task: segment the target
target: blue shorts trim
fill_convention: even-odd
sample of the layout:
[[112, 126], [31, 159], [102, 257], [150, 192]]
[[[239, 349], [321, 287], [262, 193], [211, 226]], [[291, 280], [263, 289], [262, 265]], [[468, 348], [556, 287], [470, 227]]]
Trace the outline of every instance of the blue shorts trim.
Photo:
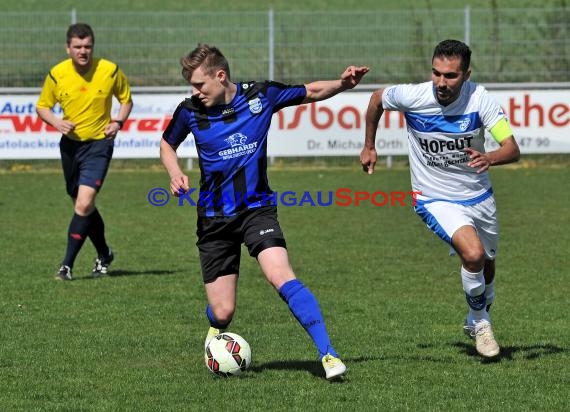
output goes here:
[[471, 206], [475, 204], [479, 203], [485, 200], [493, 195], [493, 189], [489, 188], [486, 192], [476, 197], [470, 199], [462, 200], [436, 199], [432, 199], [426, 200], [416, 199], [416, 207], [425, 205], [426, 204], [440, 201], [458, 204], [466, 206]]
[[439, 237], [446, 242], [451, 245], [451, 237], [449, 237], [445, 231], [440, 225], [436, 218], [430, 213], [428, 211], [424, 205], [416, 205], [414, 209], [415, 211], [427, 226], [431, 230]]
[[426, 205], [435, 202], [444, 202], [462, 205], [463, 206], [472, 206], [481, 202], [489, 198], [493, 195], [493, 190], [491, 188], [484, 193], [474, 198], [470, 199], [457, 201], [442, 199], [416, 200], [416, 205], [414, 209], [416, 213], [428, 227], [431, 230], [439, 237], [446, 242], [451, 245], [451, 238], [439, 223], [433, 214], [432, 214], [427, 210]]

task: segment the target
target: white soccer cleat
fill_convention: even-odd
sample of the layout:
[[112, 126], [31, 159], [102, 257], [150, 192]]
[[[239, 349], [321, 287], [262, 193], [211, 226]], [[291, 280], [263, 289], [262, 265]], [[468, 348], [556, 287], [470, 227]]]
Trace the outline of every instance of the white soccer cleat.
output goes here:
[[473, 332], [472, 336], [474, 337], [476, 344], [476, 349], [479, 354], [480, 355], [485, 358], [493, 358], [500, 354], [500, 349], [494, 337], [492, 329], [490, 322], [484, 320], [484, 321], [477, 322], [473, 328]]
[[344, 363], [340, 359], [335, 357], [330, 354], [326, 354], [322, 359], [323, 368], [324, 368], [327, 380], [332, 380], [343, 377], [345, 374], [347, 369]]

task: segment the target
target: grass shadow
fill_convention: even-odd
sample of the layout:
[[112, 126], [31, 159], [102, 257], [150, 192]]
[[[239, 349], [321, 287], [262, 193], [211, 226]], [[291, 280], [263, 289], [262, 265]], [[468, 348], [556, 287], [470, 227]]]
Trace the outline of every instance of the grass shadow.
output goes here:
[[[141, 271], [134, 270], [130, 270], [114, 269], [110, 274], [101, 276], [102, 277], [116, 278], [128, 276], [138, 276], [145, 275], [162, 276], [173, 275], [182, 271], [178, 270], [139, 270]], [[79, 277], [74, 277], [74, 280], [96, 280], [100, 278], [94, 278], [90, 275], [86, 275]]]
[[[303, 371], [309, 371], [314, 377], [324, 378], [324, 373], [322, 365], [319, 361], [303, 360], [293, 360], [289, 361], [274, 361], [256, 364], [247, 370], [254, 373], [261, 373], [268, 370], [280, 370]], [[372, 360], [378, 360], [382, 358], [368, 357], [360, 357], [358, 358], [343, 358], [343, 361], [348, 364], [360, 363]], [[342, 382], [346, 380], [345, 378], [330, 382]]]
[[[497, 357], [489, 359], [482, 359], [482, 363], [496, 363], [503, 360], [510, 361], [514, 361], [518, 359], [531, 360], [537, 359], [545, 356], [554, 355], [566, 352], [568, 351], [566, 349], [550, 344], [538, 344], [534, 345], [508, 346], [501, 346], [501, 352]], [[476, 357], [480, 357], [475, 348], [474, 344], [470, 344], [463, 342], [455, 342], [450, 345], [457, 348], [458, 348], [468, 356]]]

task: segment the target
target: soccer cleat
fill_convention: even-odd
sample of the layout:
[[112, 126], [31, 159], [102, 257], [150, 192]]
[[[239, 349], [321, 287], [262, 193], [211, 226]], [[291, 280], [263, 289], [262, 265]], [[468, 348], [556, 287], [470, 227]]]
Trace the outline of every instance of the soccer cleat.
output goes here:
[[344, 376], [347, 369], [345, 365], [340, 359], [335, 357], [330, 354], [326, 354], [322, 359], [323, 368], [324, 368], [327, 380], [333, 380]]
[[92, 272], [92, 277], [95, 278], [108, 273], [108, 268], [114, 259], [113, 251], [109, 248], [109, 253], [107, 257], [99, 256], [95, 259], [95, 263], [94, 268]]
[[472, 339], [475, 339], [475, 328], [474, 326], [470, 326], [467, 319], [466, 318], [463, 328], [464, 334]]
[[475, 339], [477, 352], [483, 357], [487, 358], [491, 358], [495, 357], [500, 354], [500, 349], [494, 337], [492, 329], [490, 322], [486, 321], [481, 321], [476, 323], [474, 327], [471, 327], [472, 331], [471, 330], [470, 336]]
[[211, 340], [216, 336], [221, 333], [220, 329], [214, 328], [215, 327], [210, 327], [207, 334], [205, 341], [205, 349], [206, 349]]
[[55, 277], [56, 280], [69, 281], [73, 280], [72, 275], [71, 269], [70, 267], [66, 265], [62, 265], [59, 270], [57, 275]]

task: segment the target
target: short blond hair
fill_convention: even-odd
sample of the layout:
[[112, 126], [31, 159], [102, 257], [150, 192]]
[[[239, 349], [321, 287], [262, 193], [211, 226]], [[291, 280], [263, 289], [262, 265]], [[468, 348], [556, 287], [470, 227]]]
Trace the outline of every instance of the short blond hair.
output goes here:
[[215, 70], [222, 69], [226, 72], [228, 79], [230, 79], [230, 73], [229, 64], [227, 60], [217, 47], [215, 47], [200, 43], [194, 50], [180, 59], [180, 63], [182, 67], [182, 77], [189, 83], [193, 72], [201, 66], [206, 74], [212, 74]]

